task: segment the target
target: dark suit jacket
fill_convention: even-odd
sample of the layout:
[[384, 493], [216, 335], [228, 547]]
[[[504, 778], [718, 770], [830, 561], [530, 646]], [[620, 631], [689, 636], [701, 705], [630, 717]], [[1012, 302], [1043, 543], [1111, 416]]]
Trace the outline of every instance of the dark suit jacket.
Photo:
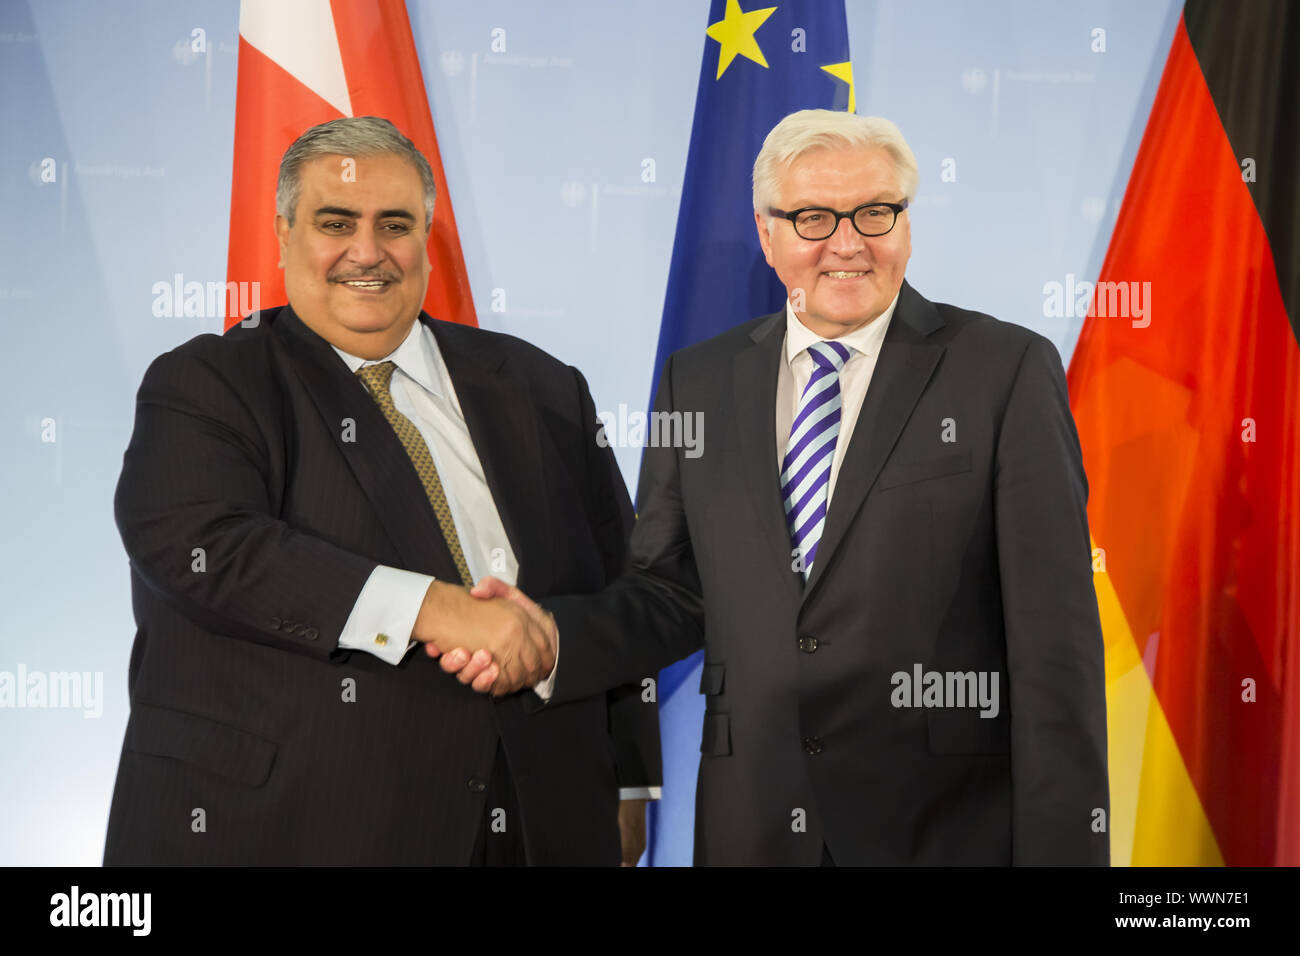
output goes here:
[[[697, 795], [697, 864], [818, 864], [824, 842], [839, 864], [1105, 864], [1109, 857], [1103, 645], [1089, 559], [1085, 476], [1058, 352], [1047, 339], [1016, 325], [926, 300], [905, 282], [845, 456], [810, 581], [795, 574], [778, 481], [775, 396], [786, 314], [767, 315], [672, 356], [662, 373], [656, 410], [704, 413], [704, 454], [689, 459], [680, 448], [648, 448], [642, 464], [630, 573], [596, 597], [565, 597], [544, 602], [558, 616], [562, 647], [553, 702], [647, 675], [704, 645], [702, 692], [707, 694]], [[923, 671], [998, 673], [1000, 713], [987, 719], [972, 707], [895, 707], [893, 674]]]
[[[116, 492], [116, 518], [130, 562], [137, 633], [130, 661], [131, 710], [108, 824], [105, 863], [467, 864], [481, 822], [498, 739], [504, 744], [523, 819], [505, 822], [521, 828], [530, 863], [618, 864], [617, 787], [660, 783], [657, 713], [635, 687], [606, 695], [604, 688], [543, 714], [525, 715], [520, 694], [496, 701], [463, 686], [416, 647], [395, 667], [367, 653], [338, 650], [339, 635], [370, 572], [380, 563], [460, 581], [416, 471], [375, 402], [328, 344], [286, 307], [262, 312], [258, 326], [197, 337], [152, 362], [139, 391], [135, 428]], [[632, 507], [611, 453], [597, 446], [594, 407], [582, 374], [514, 337], [435, 321], [421, 314], [437, 338], [528, 593], [591, 592], [615, 578], [625, 566]], [[343, 700], [348, 679], [355, 682], [355, 703]], [[207, 832], [191, 826], [201, 808]], [[193, 570], [201, 547], [207, 569]]]

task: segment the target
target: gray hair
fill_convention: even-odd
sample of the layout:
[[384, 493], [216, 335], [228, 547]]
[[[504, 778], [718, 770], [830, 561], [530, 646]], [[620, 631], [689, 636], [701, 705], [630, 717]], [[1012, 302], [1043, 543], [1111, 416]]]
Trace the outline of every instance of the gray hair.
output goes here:
[[432, 221], [436, 190], [432, 169], [423, 154], [388, 119], [372, 116], [342, 118], [319, 124], [302, 133], [286, 151], [280, 164], [276, 195], [276, 210], [292, 225], [301, 190], [300, 173], [302, 165], [308, 161], [326, 155], [356, 156], [397, 155], [410, 161], [419, 173], [423, 186], [427, 233]]
[[772, 225], [767, 210], [774, 203], [782, 173], [801, 156], [814, 150], [829, 148], [881, 148], [892, 158], [900, 188], [909, 203], [914, 199], [919, 179], [917, 160], [898, 127], [888, 119], [822, 109], [808, 109], [791, 113], [779, 122], [767, 136], [753, 166], [753, 207]]

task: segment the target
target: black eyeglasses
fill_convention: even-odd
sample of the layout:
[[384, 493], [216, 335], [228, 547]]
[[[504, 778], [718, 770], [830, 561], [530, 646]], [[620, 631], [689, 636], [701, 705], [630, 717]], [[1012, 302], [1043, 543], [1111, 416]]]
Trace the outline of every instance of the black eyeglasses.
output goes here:
[[898, 214], [908, 208], [908, 199], [898, 203], [875, 202], [863, 204], [850, 211], [842, 212], [823, 207], [806, 207], [788, 212], [773, 207], [768, 210], [769, 214], [791, 221], [797, 235], [806, 240], [817, 241], [825, 240], [835, 233], [841, 219], [849, 219], [857, 231], [865, 237], [877, 237], [889, 233], [895, 226]]

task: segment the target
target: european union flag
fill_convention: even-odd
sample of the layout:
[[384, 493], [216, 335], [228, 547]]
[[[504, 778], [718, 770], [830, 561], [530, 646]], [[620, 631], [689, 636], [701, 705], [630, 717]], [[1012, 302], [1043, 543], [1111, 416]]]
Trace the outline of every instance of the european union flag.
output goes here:
[[[855, 109], [844, 0], [788, 0], [775, 6], [762, 6], [762, 0], [745, 0], [753, 9], [743, 10], [741, 0], [712, 0], [655, 367], [657, 376], [671, 352], [711, 337], [740, 323], [783, 307], [787, 292], [763, 258], [753, 218], [751, 167], [768, 132], [787, 114], [806, 108]], [[703, 705], [697, 690], [701, 653], [662, 672], [658, 686], [665, 773], [663, 799], [650, 807], [648, 865], [690, 865], [692, 858], [695, 789]]]

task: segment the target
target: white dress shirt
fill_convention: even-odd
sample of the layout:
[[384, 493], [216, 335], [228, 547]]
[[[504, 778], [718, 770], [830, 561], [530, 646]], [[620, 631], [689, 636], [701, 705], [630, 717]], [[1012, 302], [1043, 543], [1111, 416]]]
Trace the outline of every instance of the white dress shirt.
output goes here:
[[[898, 300], [897, 294], [884, 312], [870, 323], [834, 340], [855, 350], [842, 368], [839, 377], [842, 404], [840, 428], [833, 455], [827, 495], [828, 506], [834, 491], [839, 471], [855, 427], [877, 361], [878, 355]], [[797, 412], [799, 400], [813, 373], [814, 363], [807, 348], [822, 339], [810, 330], [797, 318], [791, 304], [787, 300], [784, 360], [779, 363], [776, 404], [776, 452], [778, 473], [783, 465], [791, 427]]]
[[[472, 579], [476, 581], [489, 574], [513, 585], [517, 581], [518, 564], [502, 524], [433, 333], [417, 320], [402, 343], [384, 359], [367, 360], [334, 348], [353, 374], [362, 367], [392, 360], [396, 366], [389, 387], [395, 408], [413, 422], [428, 448], [442, 484]], [[416, 642], [409, 636], [433, 576], [381, 565], [375, 569], [361, 592], [339, 640], [341, 647], [367, 652], [396, 665]]]
[[[517, 583], [518, 563], [502, 523], [434, 334], [418, 318], [401, 344], [385, 358], [367, 360], [333, 347], [352, 373], [365, 366], [392, 360], [396, 365], [389, 388], [396, 409], [413, 422], [429, 450], [442, 485], [472, 579], [477, 582], [489, 574], [513, 586]], [[341, 648], [364, 651], [396, 666], [417, 642], [410, 636], [426, 593], [434, 577], [381, 564], [372, 572], [351, 611], [338, 641]], [[547, 700], [552, 692], [556, 669], [533, 690]], [[622, 799], [659, 795], [634, 788], [621, 791]]]

